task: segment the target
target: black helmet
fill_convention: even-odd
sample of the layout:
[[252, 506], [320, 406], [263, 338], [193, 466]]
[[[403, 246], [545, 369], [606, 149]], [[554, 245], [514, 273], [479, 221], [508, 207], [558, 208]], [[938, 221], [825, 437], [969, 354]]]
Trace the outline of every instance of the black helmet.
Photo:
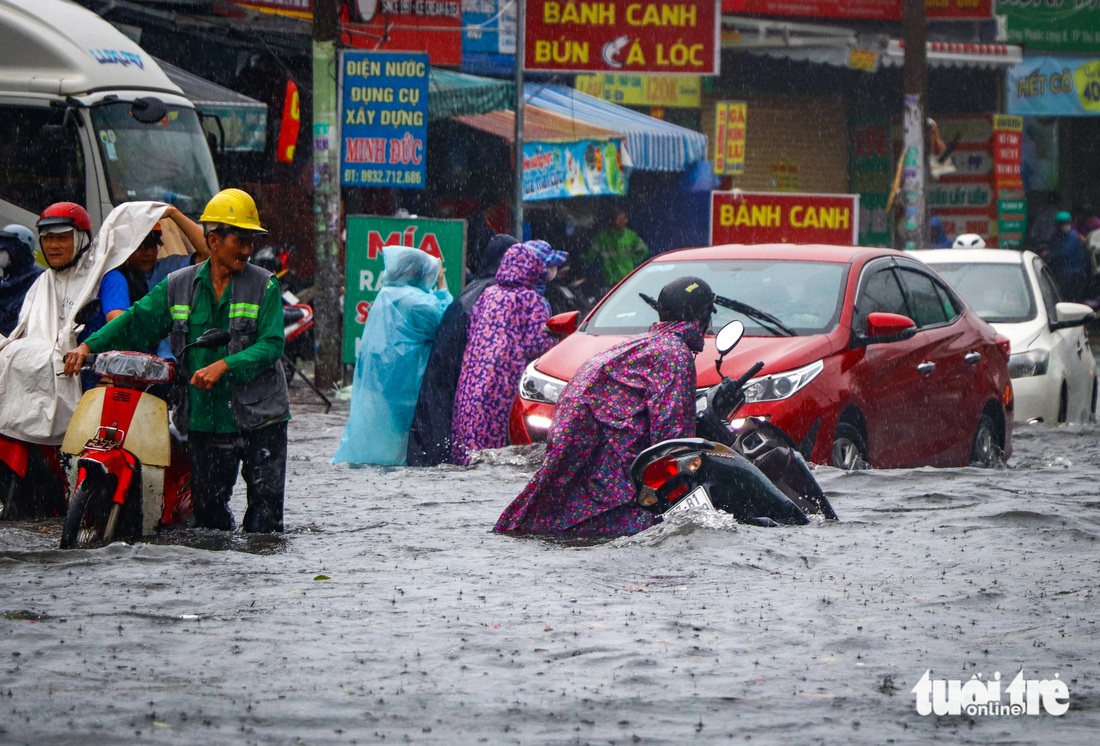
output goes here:
[[699, 277], [687, 276], [670, 281], [661, 289], [657, 303], [660, 321], [671, 321], [688, 320], [709, 321], [710, 315], [716, 311], [714, 304], [715, 295], [708, 284]]

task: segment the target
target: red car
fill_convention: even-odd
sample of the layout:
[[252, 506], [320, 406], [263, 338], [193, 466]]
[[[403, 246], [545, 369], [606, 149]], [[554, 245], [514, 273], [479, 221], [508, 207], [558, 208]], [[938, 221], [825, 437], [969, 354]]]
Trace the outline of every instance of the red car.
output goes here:
[[[734, 378], [759, 360], [765, 367], [746, 387], [747, 403], [737, 415], [767, 418], [791, 435], [809, 461], [843, 468], [990, 465], [1010, 457], [1014, 399], [1008, 369], [1009, 341], [976, 315], [931, 268], [901, 252], [885, 249], [815, 245], [729, 245], [669, 252], [649, 260], [621, 282], [597, 305], [578, 330], [526, 368], [510, 417], [512, 443], [544, 440], [559, 393], [584, 361], [626, 337], [646, 331], [658, 316], [642, 295], [655, 299], [666, 282], [683, 274], [703, 277], [718, 295], [713, 330], [736, 318], [745, 324], [747, 334], [722, 366]], [[707, 347], [696, 359], [699, 388], [717, 383], [713, 337], [708, 337]], [[576, 313], [555, 316], [551, 325], [569, 331], [576, 323]]]

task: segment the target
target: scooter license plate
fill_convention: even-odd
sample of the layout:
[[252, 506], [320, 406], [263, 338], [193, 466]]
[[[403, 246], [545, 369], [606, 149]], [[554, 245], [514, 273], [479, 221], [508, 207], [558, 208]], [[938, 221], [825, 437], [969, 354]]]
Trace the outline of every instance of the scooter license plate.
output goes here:
[[687, 495], [675, 503], [670, 509], [665, 512], [665, 516], [697, 509], [714, 510], [713, 504], [705, 487], [699, 486]]

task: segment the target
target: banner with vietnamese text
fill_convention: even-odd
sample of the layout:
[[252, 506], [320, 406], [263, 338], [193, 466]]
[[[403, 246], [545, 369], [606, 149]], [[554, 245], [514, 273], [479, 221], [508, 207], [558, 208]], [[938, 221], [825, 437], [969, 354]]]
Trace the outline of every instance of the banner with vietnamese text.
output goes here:
[[618, 140], [597, 141], [589, 140], [569, 143], [524, 142], [523, 177], [523, 199], [531, 201], [581, 196], [624, 195], [627, 189], [627, 175], [622, 163], [622, 142]]
[[442, 259], [448, 287], [456, 298], [461, 290], [464, 278], [465, 258], [466, 221], [353, 215], [347, 217], [346, 225], [345, 300], [342, 362], [354, 364], [363, 329], [370, 307], [381, 288], [384, 265], [382, 250], [383, 246], [398, 245], [418, 248]]
[[344, 50], [341, 55], [341, 184], [346, 186], [386, 187], [423, 189], [425, 184], [428, 107], [428, 55], [423, 53], [390, 52], [386, 53]]
[[859, 195], [792, 193], [769, 193], [735, 192], [712, 192], [711, 217], [711, 245], [776, 243], [856, 245], [858, 240], [859, 216]]
[[1027, 55], [1023, 61], [1009, 69], [1006, 78], [1006, 108], [1008, 113], [1025, 116], [1100, 116], [1100, 59], [1083, 57], [1039, 57]]

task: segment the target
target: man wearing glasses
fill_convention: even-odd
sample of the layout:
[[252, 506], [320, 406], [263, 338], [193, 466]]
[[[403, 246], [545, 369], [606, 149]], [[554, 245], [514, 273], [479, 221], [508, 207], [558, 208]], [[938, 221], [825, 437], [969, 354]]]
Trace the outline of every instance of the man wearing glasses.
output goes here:
[[[139, 301], [65, 356], [66, 374], [78, 373], [88, 353], [119, 349], [146, 349], [168, 334], [173, 353], [191, 372], [185, 394], [176, 403], [173, 420], [179, 431], [188, 433], [188, 451], [192, 466], [192, 497], [198, 526], [231, 531], [235, 523], [228, 503], [239, 469], [247, 485], [247, 508], [242, 527], [247, 532], [282, 531], [286, 459], [287, 423], [290, 417], [286, 380], [280, 361], [284, 344], [282, 301], [278, 283], [271, 273], [249, 262], [256, 238], [265, 235], [252, 197], [240, 189], [226, 189], [211, 198], [200, 219], [210, 260], [172, 273]], [[229, 345], [211, 349], [191, 348], [183, 358], [184, 347], [213, 327], [230, 332]]]

